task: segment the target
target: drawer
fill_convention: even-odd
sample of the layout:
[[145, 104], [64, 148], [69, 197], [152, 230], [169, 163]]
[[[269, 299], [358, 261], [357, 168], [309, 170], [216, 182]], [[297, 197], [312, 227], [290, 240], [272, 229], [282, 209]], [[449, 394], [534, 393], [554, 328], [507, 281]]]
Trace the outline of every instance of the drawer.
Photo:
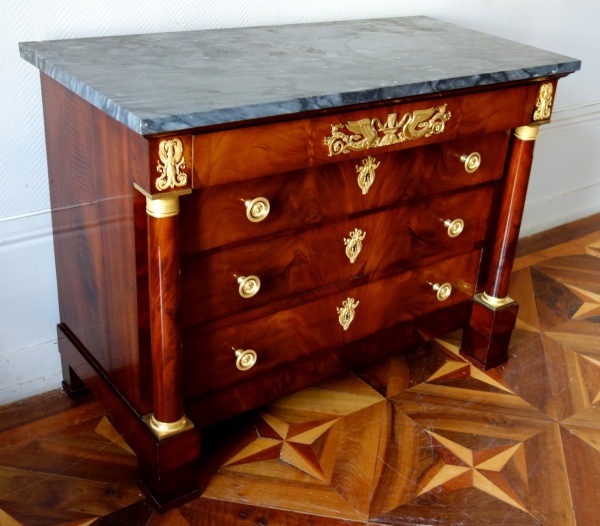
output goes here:
[[[401, 263], [415, 267], [420, 259], [437, 255], [447, 257], [470, 251], [478, 241], [484, 239], [493, 189], [488, 185], [457, 193], [441, 195], [411, 205], [369, 214], [291, 235], [276, 238], [210, 254], [195, 254], [182, 256], [181, 265], [182, 290], [180, 316], [182, 326], [187, 327], [224, 317], [314, 289], [363, 275]], [[240, 295], [238, 280], [241, 276], [257, 276], [260, 280], [260, 289], [254, 296], [245, 298]], [[444, 222], [461, 218], [465, 226], [457, 237], [450, 237]], [[354, 242], [356, 228], [362, 232]]]
[[483, 93], [449, 96], [415, 102], [374, 106], [364, 109], [284, 122], [195, 135], [193, 139], [193, 159], [192, 184], [195, 189], [313, 166], [378, 154], [456, 139], [469, 135], [495, 132], [530, 124], [539, 86], [537, 83], [524, 86], [494, 90]]
[[[481, 251], [477, 250], [456, 257], [444, 259], [438, 263], [350, 289], [257, 319], [236, 324], [223, 328], [210, 326], [196, 327], [182, 331], [184, 363], [184, 393], [187, 398], [244, 381], [257, 374], [268, 372], [283, 364], [289, 364], [315, 354], [367, 336], [395, 325], [472, 298]], [[252, 350], [257, 353], [257, 364], [247, 371], [239, 370], [236, 365], [235, 349]], [[357, 304], [354, 318], [346, 331], [341, 324], [338, 311], [350, 297]], [[452, 292], [447, 299], [440, 301], [431, 284], [452, 284]]]
[[[360, 161], [348, 161], [201, 189], [181, 198], [180, 234], [182, 254], [191, 253], [258, 237], [289, 229], [298, 229], [318, 222], [400, 202], [499, 179], [503, 176], [504, 163], [509, 137], [504, 131], [490, 134], [470, 136], [466, 138], [393, 153], [372, 155], [376, 161], [375, 178], [365, 195], [358, 183], [357, 171], [365, 165]], [[252, 222], [247, 217], [245, 203], [257, 197], [265, 197], [270, 203], [270, 213], [261, 222]], [[459, 157], [474, 152], [480, 153], [481, 164], [475, 172], [467, 172]]]

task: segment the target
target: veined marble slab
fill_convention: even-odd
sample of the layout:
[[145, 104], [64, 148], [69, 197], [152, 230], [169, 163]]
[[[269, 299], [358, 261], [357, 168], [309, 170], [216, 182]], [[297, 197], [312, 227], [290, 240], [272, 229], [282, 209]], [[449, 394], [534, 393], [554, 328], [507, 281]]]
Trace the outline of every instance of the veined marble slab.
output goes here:
[[95, 106], [142, 135], [183, 130], [219, 124], [397, 98], [577, 71], [582, 63], [578, 60], [425, 17], [395, 18], [233, 29], [208, 30], [20, 43], [21, 56], [45, 73]]

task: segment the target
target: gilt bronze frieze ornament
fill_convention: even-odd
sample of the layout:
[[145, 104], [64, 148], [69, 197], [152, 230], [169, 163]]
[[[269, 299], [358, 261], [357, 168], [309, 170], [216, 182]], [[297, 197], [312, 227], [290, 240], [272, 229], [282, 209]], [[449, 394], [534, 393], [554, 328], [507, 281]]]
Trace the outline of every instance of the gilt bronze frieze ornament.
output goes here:
[[[444, 133], [445, 123], [451, 119], [451, 112], [446, 112], [447, 103], [443, 105], [411, 112], [405, 114], [399, 122], [397, 118], [397, 113], [389, 114], [385, 123], [377, 118], [370, 119], [366, 118], [356, 121], [350, 121], [346, 124], [331, 125], [332, 135], [324, 138], [324, 144], [329, 148], [329, 157], [343, 153], [347, 154], [351, 151], [359, 151], [377, 147], [387, 146], [406, 141], [430, 137], [435, 134]], [[354, 135], [348, 135], [339, 130], [345, 128]]]
[[344, 330], [347, 330], [354, 319], [355, 315], [355, 310], [360, 302], [356, 301], [352, 298], [348, 298], [347, 300], [342, 303], [342, 307], [337, 307], [338, 319]]
[[381, 163], [376, 161], [375, 157], [369, 156], [362, 161], [363, 166], [356, 165], [356, 169], [358, 174], [358, 184], [361, 189], [363, 195], [366, 195], [371, 187], [375, 180], [375, 170], [379, 167]]
[[553, 87], [551, 83], [546, 83], [541, 85], [536, 103], [536, 111], [534, 112], [533, 121], [540, 121], [549, 119], [551, 114], [551, 108], [553, 97], [552, 95], [553, 91]]
[[186, 168], [185, 161], [183, 154], [183, 146], [182, 141], [176, 138], [169, 140], [164, 140], [160, 142], [158, 151], [160, 160], [158, 161], [157, 170], [161, 175], [156, 181], [156, 187], [158, 191], [163, 191], [169, 188], [182, 187], [187, 184], [187, 174], [181, 171]]

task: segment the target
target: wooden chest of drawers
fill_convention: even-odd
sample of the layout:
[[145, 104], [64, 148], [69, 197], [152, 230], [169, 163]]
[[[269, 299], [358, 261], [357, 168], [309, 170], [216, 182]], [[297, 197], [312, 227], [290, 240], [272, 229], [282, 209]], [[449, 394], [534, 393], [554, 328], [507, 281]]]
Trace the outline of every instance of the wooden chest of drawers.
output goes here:
[[[462, 353], [482, 369], [504, 363], [518, 305], [506, 296], [538, 126], [549, 121], [557, 79], [580, 68], [578, 61], [422, 18], [205, 32], [21, 44], [22, 55], [41, 69], [60, 306], [59, 345], [65, 373], [65, 389], [74, 395], [89, 386], [138, 454], [141, 484], [163, 510], [197, 494], [195, 463], [200, 455], [200, 429], [323, 379], [346, 368], [358, 367], [431, 337], [464, 327]], [[399, 58], [368, 51], [389, 40], [415, 49]], [[345, 37], [358, 34], [364, 45], [351, 57], [343, 57]], [[301, 80], [290, 89], [289, 77], [307, 78], [306, 62], [327, 72], [314, 71], [315, 89]], [[460, 66], [463, 53], [479, 53], [483, 66]], [[250, 86], [235, 86], [228, 74], [236, 67]], [[243, 61], [254, 53], [259, 63], [253, 77]], [[346, 79], [340, 65], [351, 68], [357, 79]], [[157, 102], [168, 87], [169, 103]], [[242, 55], [223, 59], [217, 51]], [[248, 38], [248, 54], [239, 46]]]

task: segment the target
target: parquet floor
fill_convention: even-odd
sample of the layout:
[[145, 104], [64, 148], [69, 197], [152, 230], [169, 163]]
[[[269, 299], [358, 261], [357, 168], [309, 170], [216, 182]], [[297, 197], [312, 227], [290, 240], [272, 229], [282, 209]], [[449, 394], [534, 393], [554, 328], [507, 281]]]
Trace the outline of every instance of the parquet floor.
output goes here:
[[60, 390], [0, 408], [0, 526], [98, 525], [257, 526], [392, 525], [499, 525], [600, 526], [600, 240], [600, 230], [517, 259], [509, 295], [520, 303], [519, 319], [512, 338], [510, 363], [483, 374], [458, 356], [459, 332], [428, 341], [407, 353], [398, 354], [363, 371], [349, 373], [282, 399], [260, 410], [237, 418], [205, 433], [206, 458], [200, 481], [203, 497], [161, 516], [155, 514], [136, 486], [136, 458], [91, 397], [72, 402]]

